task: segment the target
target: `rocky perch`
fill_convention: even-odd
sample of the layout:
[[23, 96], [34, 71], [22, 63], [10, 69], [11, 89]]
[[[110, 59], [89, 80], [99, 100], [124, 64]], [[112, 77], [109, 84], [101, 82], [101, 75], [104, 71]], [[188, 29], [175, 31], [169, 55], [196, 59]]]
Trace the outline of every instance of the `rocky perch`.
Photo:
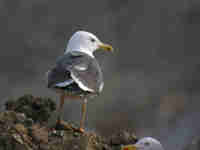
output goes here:
[[88, 132], [84, 134], [78, 132], [74, 129], [75, 127], [72, 123], [64, 122], [65, 126], [55, 126], [50, 128], [48, 125], [48, 120], [53, 112], [56, 110], [56, 105], [54, 101], [48, 98], [35, 97], [31, 95], [25, 95], [15, 100], [11, 99], [6, 102], [5, 107], [5, 111], [0, 112], [0, 150], [119, 150], [122, 145], [130, 144], [134, 144], [137, 140], [134, 134], [124, 131], [114, 134], [109, 137], [105, 138], [100, 136], [93, 132]]

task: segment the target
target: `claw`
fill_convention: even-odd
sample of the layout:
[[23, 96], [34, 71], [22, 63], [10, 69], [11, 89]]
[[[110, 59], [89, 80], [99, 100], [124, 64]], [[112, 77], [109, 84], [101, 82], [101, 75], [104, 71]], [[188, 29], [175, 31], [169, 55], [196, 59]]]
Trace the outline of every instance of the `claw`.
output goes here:
[[76, 132], [80, 133], [81, 134], [86, 134], [86, 131], [82, 128], [73, 128], [73, 131]]
[[58, 129], [71, 130], [75, 131], [73, 132], [78, 132], [84, 134], [85, 132], [86, 131], [82, 128], [77, 128], [68, 123], [63, 121], [63, 120], [58, 119], [56, 123], [56, 127], [54, 128]]
[[85, 130], [82, 128], [78, 128], [77, 131], [81, 133], [85, 133]]

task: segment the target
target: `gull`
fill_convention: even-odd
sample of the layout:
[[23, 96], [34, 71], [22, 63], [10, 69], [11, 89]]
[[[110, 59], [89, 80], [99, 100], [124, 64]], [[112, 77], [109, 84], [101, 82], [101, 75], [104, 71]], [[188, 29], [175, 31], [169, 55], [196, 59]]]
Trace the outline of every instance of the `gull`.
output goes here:
[[160, 142], [157, 140], [151, 137], [145, 137], [141, 139], [135, 144], [126, 145], [121, 147], [121, 150], [164, 150], [164, 149]]
[[112, 52], [113, 50], [112, 46], [104, 43], [99, 40], [94, 34], [84, 31], [78, 31], [73, 34], [68, 43], [67, 47], [64, 52], [64, 55], [60, 56], [57, 60], [55, 66], [50, 69], [47, 73], [47, 87], [57, 92], [60, 96], [60, 102], [59, 106], [57, 110], [58, 114], [58, 122], [62, 121], [61, 120], [61, 116], [64, 103], [65, 99], [68, 100], [79, 100], [82, 102], [81, 113], [80, 127], [77, 131], [84, 132], [84, 123], [86, 115], [86, 106], [88, 99], [92, 98], [100, 94], [102, 91], [104, 84], [103, 79], [103, 75], [100, 66], [93, 53], [97, 50], [103, 50]]

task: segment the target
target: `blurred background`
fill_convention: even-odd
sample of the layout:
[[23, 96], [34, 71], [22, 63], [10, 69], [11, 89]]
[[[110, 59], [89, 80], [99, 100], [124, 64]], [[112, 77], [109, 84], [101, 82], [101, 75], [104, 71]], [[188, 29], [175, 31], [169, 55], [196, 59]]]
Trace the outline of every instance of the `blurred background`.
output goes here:
[[[36, 96], [47, 96], [59, 101], [56, 94], [46, 88], [45, 73], [54, 64], [57, 57], [63, 54], [64, 50], [71, 35], [78, 30], [86, 30], [95, 34], [104, 42], [112, 44], [115, 49], [115, 54], [100, 52], [95, 53], [104, 73], [105, 85], [104, 90], [100, 96], [90, 101], [88, 108], [88, 113], [86, 125], [89, 130], [94, 130], [103, 135], [109, 135], [116, 131], [126, 129], [134, 131], [138, 137], [147, 136], [152, 136], [160, 140], [166, 149], [186, 150], [188, 145], [200, 136], [200, 112], [199, 108], [200, 104], [200, 41], [200, 2], [196, 0], [103, 0], [99, 1], [93, 0], [87, 0], [81, 1], [75, 0], [71, 1], [67, 0], [0, 0], [0, 93], [1, 105], [10, 97], [17, 97], [26, 94], [32, 94]], [[80, 103], [70, 101], [65, 103], [65, 119], [71, 120], [78, 123], [80, 116]]]

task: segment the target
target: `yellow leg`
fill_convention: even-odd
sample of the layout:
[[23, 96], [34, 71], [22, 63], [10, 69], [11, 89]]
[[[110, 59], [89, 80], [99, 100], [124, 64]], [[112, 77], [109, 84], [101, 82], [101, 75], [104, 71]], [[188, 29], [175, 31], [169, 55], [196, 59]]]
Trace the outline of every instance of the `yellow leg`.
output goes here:
[[80, 127], [79, 131], [80, 129], [80, 132], [84, 132], [84, 124], [86, 116], [86, 111], [87, 99], [84, 99], [82, 103], [81, 110], [81, 116]]

